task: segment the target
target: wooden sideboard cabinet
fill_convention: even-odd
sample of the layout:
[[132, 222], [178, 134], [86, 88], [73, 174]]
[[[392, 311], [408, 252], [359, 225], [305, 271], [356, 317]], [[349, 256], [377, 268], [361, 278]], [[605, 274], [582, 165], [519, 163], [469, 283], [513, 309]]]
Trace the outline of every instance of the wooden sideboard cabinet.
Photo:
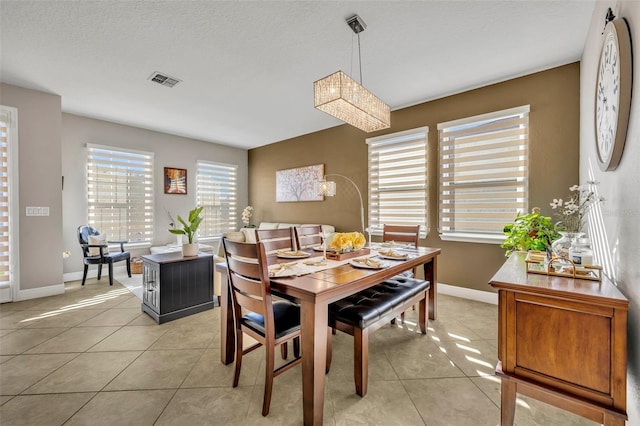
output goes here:
[[183, 257], [181, 253], [174, 253], [142, 256], [143, 262], [143, 296], [142, 311], [147, 313], [159, 324], [199, 312], [213, 308], [213, 255], [201, 253], [192, 257]]
[[525, 253], [514, 253], [490, 281], [490, 285], [499, 290], [498, 361], [496, 373], [501, 379], [501, 425], [513, 425], [516, 393], [520, 393], [569, 411], [605, 425], [624, 425], [626, 418], [627, 318], [629, 303], [613, 283], [603, 276], [602, 282], [526, 273]]

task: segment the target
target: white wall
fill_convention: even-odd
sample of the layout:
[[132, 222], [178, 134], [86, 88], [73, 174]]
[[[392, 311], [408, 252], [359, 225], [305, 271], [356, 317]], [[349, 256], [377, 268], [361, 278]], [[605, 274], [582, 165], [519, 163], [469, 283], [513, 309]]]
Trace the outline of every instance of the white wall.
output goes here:
[[[184, 218], [196, 204], [196, 160], [211, 161], [238, 165], [238, 208], [240, 209], [247, 204], [247, 150], [235, 148], [108, 122], [64, 113], [62, 117], [62, 173], [65, 178], [63, 197], [63, 248], [71, 251], [71, 256], [63, 262], [65, 279], [76, 279], [83, 269], [81, 252], [76, 236], [77, 227], [87, 223], [86, 166], [87, 153], [86, 148], [87, 143], [120, 147], [136, 150], [154, 152], [154, 219], [155, 224], [153, 245], [163, 245], [176, 241], [176, 237], [168, 232], [170, 222], [166, 211], [171, 212], [174, 218], [179, 214]], [[188, 190], [186, 195], [164, 194], [163, 181], [164, 166], [187, 169]], [[138, 253], [133, 251], [134, 255], [149, 252], [145, 250]]]
[[[630, 301], [628, 336], [628, 382], [627, 405], [629, 418], [628, 425], [640, 426], [640, 166], [640, 48], [640, 1], [601, 1], [596, 4], [581, 63], [581, 117], [580, 150], [580, 181], [599, 180], [598, 191], [605, 199], [601, 207], [601, 214], [590, 217], [591, 226], [598, 226], [605, 231], [603, 238], [603, 250], [599, 253], [601, 262], [607, 259], [609, 274], [622, 292]], [[596, 73], [601, 47], [601, 37], [606, 11], [610, 6], [616, 16], [626, 18], [630, 26], [633, 49], [634, 86], [627, 140], [619, 167], [615, 171], [603, 172], [598, 167], [595, 146], [594, 123], [594, 104]]]

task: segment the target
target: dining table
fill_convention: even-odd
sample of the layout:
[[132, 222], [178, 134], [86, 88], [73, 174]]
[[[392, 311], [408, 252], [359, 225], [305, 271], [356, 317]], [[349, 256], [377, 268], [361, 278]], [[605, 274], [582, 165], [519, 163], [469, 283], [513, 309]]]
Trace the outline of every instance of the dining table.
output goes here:
[[[328, 308], [329, 304], [368, 288], [415, 267], [423, 266], [424, 279], [430, 282], [428, 309], [429, 319], [435, 320], [437, 315], [437, 258], [441, 251], [440, 248], [421, 247], [401, 247], [396, 251], [408, 254], [404, 258], [396, 260], [387, 258], [379, 260], [383, 247], [373, 248], [367, 254], [359, 258], [371, 257], [383, 262], [384, 267], [378, 268], [360, 267], [353, 259], [344, 261], [319, 259], [326, 262], [326, 268], [310, 268], [316, 272], [295, 274], [287, 276], [272, 276], [270, 280], [271, 292], [278, 296], [292, 300], [300, 305], [303, 401], [303, 425], [322, 425], [323, 419], [324, 395], [328, 324]], [[221, 362], [226, 365], [234, 362], [235, 350], [235, 331], [231, 296], [226, 262], [220, 262], [215, 265], [217, 271], [221, 273], [221, 282], [227, 284], [221, 286]], [[281, 264], [284, 260], [274, 255], [268, 255], [267, 262], [271, 265]], [[308, 249], [310, 259], [316, 259], [324, 254]]]

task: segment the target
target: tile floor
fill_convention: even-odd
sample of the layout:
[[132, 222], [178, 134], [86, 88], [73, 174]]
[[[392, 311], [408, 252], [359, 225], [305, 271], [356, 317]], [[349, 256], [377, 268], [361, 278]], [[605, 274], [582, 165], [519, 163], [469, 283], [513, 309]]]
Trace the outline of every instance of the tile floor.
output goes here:
[[[265, 419], [261, 415], [264, 377], [264, 353], [258, 350], [245, 357], [239, 388], [232, 388], [233, 366], [223, 366], [219, 360], [219, 308], [160, 325], [141, 312], [139, 299], [124, 286], [88, 280], [84, 288], [77, 282], [67, 283], [65, 295], [0, 305], [0, 423], [4, 425], [302, 425], [300, 366], [276, 378], [270, 414]], [[355, 395], [352, 379], [352, 338], [339, 332], [335, 337], [332, 369], [327, 377], [324, 419], [326, 425], [499, 425], [499, 382], [493, 375], [496, 354], [497, 306], [446, 296], [439, 296], [439, 320], [430, 322], [427, 336], [415, 332], [415, 312], [409, 312], [404, 326], [386, 326], [372, 334], [370, 346], [369, 392], [364, 399]], [[516, 425], [595, 425], [589, 421], [525, 397], [518, 397]]]

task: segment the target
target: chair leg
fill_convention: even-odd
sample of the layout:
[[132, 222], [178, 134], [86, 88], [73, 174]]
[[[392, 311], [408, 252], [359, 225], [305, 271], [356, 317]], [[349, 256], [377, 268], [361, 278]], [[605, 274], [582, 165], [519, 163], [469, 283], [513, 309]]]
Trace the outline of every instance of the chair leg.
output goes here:
[[419, 314], [418, 312], [419, 321], [418, 319], [420, 329], [422, 334], [425, 335], [427, 334], [428, 317], [426, 312], [427, 310], [426, 304], [427, 305], [426, 301], [429, 297], [429, 291], [425, 291], [425, 299], [420, 300], [419, 305]]
[[368, 386], [368, 329], [354, 328], [354, 378], [356, 389], [356, 393], [363, 398], [366, 395]]
[[101, 279], [102, 271], [102, 264], [99, 264], [98, 267], [98, 272], [97, 279], [99, 280]]
[[300, 337], [295, 337], [293, 340], [293, 351], [295, 359], [300, 358]]
[[326, 366], [325, 371], [327, 375], [329, 373], [332, 360], [332, 333], [329, 330], [334, 330], [336, 329], [331, 327], [330, 326], [328, 331], [327, 334], [327, 340], [326, 349], [327, 347], [326, 356]]
[[281, 356], [283, 360], [287, 359], [288, 355], [288, 346], [287, 342], [283, 342], [280, 347], [281, 347]]
[[88, 265], [85, 264], [84, 267], [84, 269], [82, 281], [82, 286], [86, 285], [85, 284], [87, 274], [88, 270]]
[[262, 415], [267, 416], [269, 412], [272, 393], [274, 374], [275, 353], [275, 349], [272, 344], [267, 343], [265, 346], [266, 354], [265, 377], [265, 383], [263, 404]]
[[130, 259], [127, 259], [126, 261], [126, 265], [127, 269], [128, 277], [131, 277], [131, 264]]
[[241, 329], [236, 329], [236, 342], [235, 359], [235, 363], [233, 383], [234, 388], [238, 386], [241, 368], [243, 355], [243, 333]]
[[110, 263], [108, 264], [109, 282], [111, 287], [113, 284], [113, 265], [114, 264]]

